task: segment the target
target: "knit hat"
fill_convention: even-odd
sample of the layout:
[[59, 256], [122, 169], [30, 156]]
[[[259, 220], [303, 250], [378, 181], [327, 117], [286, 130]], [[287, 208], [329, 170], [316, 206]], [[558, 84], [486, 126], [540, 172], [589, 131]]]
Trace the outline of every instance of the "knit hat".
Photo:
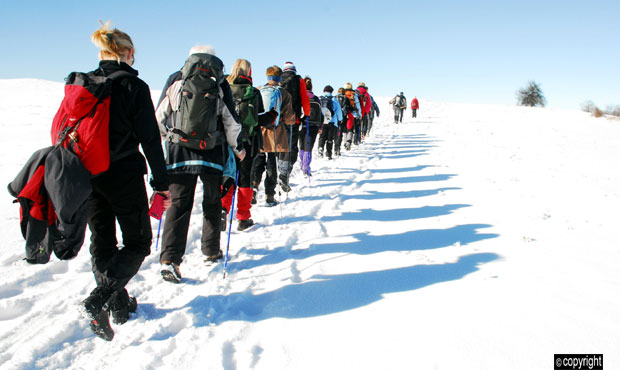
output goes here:
[[334, 90], [332, 86], [328, 85], [326, 86], [325, 87], [323, 91], [326, 92], [332, 93]]
[[352, 84], [350, 83], [346, 83], [344, 88], [346, 89], [344, 90], [352, 90]]
[[366, 87], [365, 83], [363, 82], [359, 82], [358, 85], [358, 87]]
[[297, 73], [295, 65], [292, 62], [288, 61], [284, 64], [283, 72], [291, 71]]

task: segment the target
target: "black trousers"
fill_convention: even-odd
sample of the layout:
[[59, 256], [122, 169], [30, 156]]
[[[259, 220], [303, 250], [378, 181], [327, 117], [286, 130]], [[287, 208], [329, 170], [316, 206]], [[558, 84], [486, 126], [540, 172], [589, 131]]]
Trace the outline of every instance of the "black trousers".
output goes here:
[[307, 127], [304, 123], [303, 126], [299, 131], [298, 139], [299, 143], [299, 149], [309, 152], [312, 152], [318, 133], [319, 128], [318, 126], [310, 125], [309, 132], [307, 132]]
[[412, 109], [412, 118], [416, 118], [417, 116], [417, 109]]
[[346, 122], [345, 120], [338, 122], [338, 130], [336, 136], [334, 149], [339, 152], [340, 150], [343, 139], [344, 134], [346, 131]]
[[[88, 200], [88, 206], [89, 210], [88, 223], [91, 233], [91, 243], [90, 248], [92, 269], [98, 286], [118, 290], [123, 289], [129, 281], [138, 271], [145, 257], [150, 254], [150, 249], [152, 238], [150, 219], [148, 215], [148, 201], [143, 174], [132, 171], [112, 169], [96, 177], [91, 180], [93, 190]], [[119, 248], [116, 236], [116, 224], [117, 220], [121, 230], [123, 248]]]
[[276, 153], [260, 153], [253, 159], [252, 172], [252, 187], [257, 190], [261, 182], [263, 173], [266, 169], [266, 175], [264, 184], [265, 188], [265, 195], [275, 195], [275, 190], [277, 182], [277, 176]]
[[328, 124], [324, 124], [319, 139], [319, 148], [323, 148], [326, 147], [326, 153], [328, 157], [332, 157], [332, 148], [336, 139], [338, 132], [338, 128], [335, 124], [332, 123]]
[[293, 125], [286, 125], [286, 128], [289, 135], [289, 141], [290, 147], [289, 145], [290, 151], [288, 152], [284, 152], [278, 153], [278, 159], [281, 160], [290, 162], [290, 168], [294, 165], [297, 160], [299, 151], [298, 142], [300, 126], [298, 123]]
[[177, 264], [181, 263], [185, 253], [190, 220], [193, 207], [195, 190], [199, 176], [203, 184], [203, 194], [202, 209], [203, 217], [201, 243], [201, 250], [203, 254], [209, 256], [217, 254], [220, 249], [220, 219], [222, 210], [221, 201], [221, 175], [191, 174], [169, 174], [171, 198], [172, 203], [166, 215], [162, 240], [162, 250], [160, 256], [160, 262], [169, 261]]
[[364, 118], [356, 118], [354, 122], [353, 132], [354, 134], [353, 140], [353, 144], [358, 145], [361, 141], [361, 128], [362, 122]]

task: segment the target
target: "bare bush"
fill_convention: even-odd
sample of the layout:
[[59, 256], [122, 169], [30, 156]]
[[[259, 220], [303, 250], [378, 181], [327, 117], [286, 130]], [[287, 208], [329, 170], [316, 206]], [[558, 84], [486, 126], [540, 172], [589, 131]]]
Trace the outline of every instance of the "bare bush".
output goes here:
[[520, 105], [533, 107], [538, 106], [544, 107], [546, 104], [546, 99], [539, 85], [534, 81], [529, 81], [527, 86], [517, 91], [517, 104]]

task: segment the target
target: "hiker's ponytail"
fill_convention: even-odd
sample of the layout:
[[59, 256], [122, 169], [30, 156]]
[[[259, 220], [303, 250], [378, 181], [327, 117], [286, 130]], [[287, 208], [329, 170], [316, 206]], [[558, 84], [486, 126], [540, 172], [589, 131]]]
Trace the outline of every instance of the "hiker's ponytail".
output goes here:
[[105, 23], [101, 22], [101, 27], [91, 34], [91, 42], [100, 49], [99, 54], [100, 60], [115, 60], [120, 63], [121, 57], [126, 56], [130, 49], [134, 49], [133, 43], [129, 35], [122, 31], [116, 28], [110, 29], [111, 25], [109, 21]]
[[251, 63], [244, 59], [237, 59], [233, 64], [230, 75], [226, 78], [229, 84], [233, 84], [238, 77], [243, 76], [250, 77], [251, 73]]

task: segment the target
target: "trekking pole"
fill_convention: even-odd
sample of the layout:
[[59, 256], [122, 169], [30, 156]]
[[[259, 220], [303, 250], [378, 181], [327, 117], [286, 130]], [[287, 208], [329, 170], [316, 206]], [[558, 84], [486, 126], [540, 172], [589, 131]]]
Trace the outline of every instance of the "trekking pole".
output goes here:
[[158, 248], [158, 245], [160, 237], [161, 224], [162, 222], [161, 218], [159, 219], [158, 228], [156, 243], [156, 247], [155, 249], [157, 252]]
[[233, 192], [232, 202], [230, 208], [231, 209], [230, 214], [230, 218], [228, 234], [226, 251], [225, 258], [223, 277], [224, 280], [226, 277], [228, 258], [229, 260], [229, 253], [230, 239], [233, 220], [233, 217], [235, 202], [236, 195], [238, 187], [238, 180], [239, 170], [237, 170], [235, 180], [235, 188]]
[[309, 118], [307, 115], [306, 120], [307, 142], [307, 146], [308, 152], [307, 150], [308, 166], [308, 176], [309, 184], [311, 183], [310, 168], [311, 156], [309, 132]]

